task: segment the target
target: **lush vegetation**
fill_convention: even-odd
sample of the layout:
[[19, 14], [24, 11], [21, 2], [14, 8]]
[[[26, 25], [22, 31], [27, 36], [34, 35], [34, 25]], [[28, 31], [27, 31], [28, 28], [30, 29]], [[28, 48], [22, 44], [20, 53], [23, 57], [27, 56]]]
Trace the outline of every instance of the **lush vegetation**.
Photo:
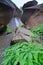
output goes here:
[[[3, 60], [2, 65], [43, 65], [43, 46], [40, 44], [35, 43], [37, 42], [30, 42], [23, 41], [16, 43], [16, 44], [9, 47], [3, 52], [3, 56], [4, 56]], [[35, 36], [36, 37], [37, 36], [38, 37], [40, 33], [42, 36], [43, 32], [43, 24], [42, 24], [31, 30], [34, 34]], [[36, 38], [35, 38], [35, 39], [36, 39]]]
[[43, 24], [41, 24], [37, 26], [30, 31], [33, 32], [34, 36], [31, 38], [34, 38], [34, 40], [41, 39], [43, 39]]
[[43, 65], [43, 47], [41, 45], [32, 43], [24, 42], [23, 43], [22, 41], [18, 43], [12, 46], [11, 46], [5, 50], [3, 54], [4, 54], [4, 58], [2, 64], [3, 65]]
[[34, 34], [39, 34], [37, 35], [42, 34], [43, 34], [43, 24], [39, 24], [41, 25], [35, 26], [37, 27], [31, 30]]

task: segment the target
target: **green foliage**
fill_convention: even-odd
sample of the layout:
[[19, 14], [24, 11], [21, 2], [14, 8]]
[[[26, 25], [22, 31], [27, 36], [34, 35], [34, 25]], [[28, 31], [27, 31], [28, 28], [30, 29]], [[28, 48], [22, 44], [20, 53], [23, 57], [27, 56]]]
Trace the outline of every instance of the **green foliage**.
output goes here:
[[37, 27], [31, 30], [34, 34], [43, 34], [43, 24], [39, 24], [41, 25], [35, 26]]
[[7, 32], [15, 32], [15, 30], [10, 28], [9, 27], [7, 24]]
[[[3, 55], [3, 58], [2, 65], [43, 65], [43, 49], [42, 45], [38, 44], [34, 42], [30, 42], [20, 41], [22, 42], [18, 42], [17, 44], [10, 46], [4, 51], [2, 55]], [[34, 35], [35, 36], [31, 37], [35, 39], [40, 37], [40, 33], [41, 34], [43, 35], [43, 24], [41, 24], [35, 28], [31, 30], [34, 34]], [[10, 31], [12, 31], [11, 29]], [[14, 30], [13, 29], [13, 31], [14, 31]]]
[[43, 65], [43, 47], [39, 44], [33, 43], [22, 41], [20, 42], [18, 42], [18, 43], [7, 48], [3, 53], [4, 58], [3, 59], [2, 65], [18, 65], [16, 64], [21, 65]]
[[31, 30], [33, 32], [34, 36], [31, 38], [34, 38], [34, 41], [36, 39], [40, 39], [38, 38], [43, 37], [43, 24], [41, 24], [37, 26]]

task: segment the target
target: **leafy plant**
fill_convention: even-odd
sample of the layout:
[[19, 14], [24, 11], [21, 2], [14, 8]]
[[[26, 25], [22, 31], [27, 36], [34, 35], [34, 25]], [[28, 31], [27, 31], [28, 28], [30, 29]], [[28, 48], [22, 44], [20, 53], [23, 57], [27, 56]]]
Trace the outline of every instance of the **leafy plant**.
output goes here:
[[43, 34], [43, 24], [39, 24], [41, 25], [35, 26], [37, 27], [31, 30], [34, 34]]
[[15, 30], [10, 28], [9, 27], [7, 24], [7, 32], [15, 32]]
[[22, 41], [20, 42], [19, 42], [16, 44], [8, 47], [3, 53], [4, 58], [3, 59], [2, 65], [43, 65], [43, 47], [39, 44], [32, 43], [23, 41]]
[[43, 38], [43, 24], [41, 24], [37, 26], [30, 31], [33, 32], [34, 36], [32, 38], [36, 39]]
[[[4, 65], [43, 65], [43, 46], [34, 42], [30, 42], [23, 41], [19, 42], [14, 45], [10, 46], [4, 51], [2, 55], [3, 55], [3, 60], [1, 64]], [[33, 38], [36, 39], [38, 37], [39, 37], [40, 32], [42, 35], [43, 33], [43, 24], [40, 25], [35, 28], [31, 30], [34, 34]], [[13, 41], [13, 43], [14, 43], [14, 42]]]

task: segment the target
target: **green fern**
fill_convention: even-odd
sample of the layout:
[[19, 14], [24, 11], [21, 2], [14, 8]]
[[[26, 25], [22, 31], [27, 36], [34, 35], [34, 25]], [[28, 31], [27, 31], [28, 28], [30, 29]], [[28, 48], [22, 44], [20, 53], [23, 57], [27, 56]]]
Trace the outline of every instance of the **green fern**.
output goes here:
[[[1, 64], [4, 65], [43, 65], [43, 49], [42, 45], [38, 44], [34, 42], [30, 42], [20, 41], [22, 42], [18, 42], [17, 44], [10, 46], [4, 51], [2, 55], [3, 55], [3, 60]], [[31, 30], [34, 34], [33, 38], [36, 39], [38, 37], [39, 39], [39, 34], [43, 34], [43, 24], [40, 25], [35, 28]]]
[[43, 23], [39, 25], [32, 29], [31, 32], [35, 35], [31, 38], [35, 38], [33, 39], [36, 40], [40, 38], [43, 38]]
[[24, 42], [22, 41], [18, 43], [7, 48], [3, 53], [4, 58], [3, 59], [2, 65], [17, 65], [19, 61], [19, 63], [21, 65], [41, 65], [43, 62], [43, 47], [41, 45], [37, 44], [37, 45], [33, 43], [28, 42]]
[[33, 29], [31, 31], [35, 34], [43, 34], [43, 23], [37, 26]]

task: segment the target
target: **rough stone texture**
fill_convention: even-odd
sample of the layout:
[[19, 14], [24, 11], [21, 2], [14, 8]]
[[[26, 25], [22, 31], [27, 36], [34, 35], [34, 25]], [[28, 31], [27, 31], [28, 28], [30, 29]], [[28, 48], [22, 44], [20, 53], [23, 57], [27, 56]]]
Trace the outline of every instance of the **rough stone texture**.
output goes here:
[[15, 32], [17, 33], [14, 33], [13, 40], [14, 41], [24, 40], [28, 42], [33, 40], [29, 37], [34, 35], [33, 34], [30, 30], [25, 29], [27, 28], [22, 27], [20, 28]]
[[21, 19], [27, 28], [29, 28], [27, 27], [33, 28], [38, 25], [42, 23], [43, 23], [43, 4], [40, 4], [35, 6], [29, 7], [27, 7], [24, 11]]
[[33, 28], [42, 23], [43, 23], [43, 12], [38, 12], [37, 14], [37, 12], [31, 16], [29, 20], [28, 18], [27, 24], [27, 28], [29, 25], [32, 29]]

